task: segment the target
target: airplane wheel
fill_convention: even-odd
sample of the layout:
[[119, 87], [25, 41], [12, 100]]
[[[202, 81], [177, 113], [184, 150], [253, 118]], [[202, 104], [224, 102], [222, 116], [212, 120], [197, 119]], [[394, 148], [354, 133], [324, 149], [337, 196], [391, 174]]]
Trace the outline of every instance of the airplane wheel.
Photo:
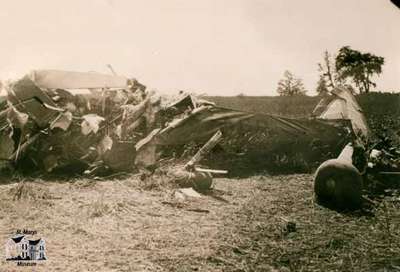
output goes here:
[[317, 202], [322, 205], [330, 208], [342, 210], [347, 209], [356, 209], [360, 207], [362, 203], [362, 189], [363, 187], [361, 174], [359, 172], [354, 166], [337, 159], [332, 159], [326, 161], [320, 165], [316, 172], [314, 183], [314, 190]]
[[194, 188], [198, 191], [205, 191], [210, 189], [212, 184], [212, 176], [210, 173], [202, 172], [195, 172], [193, 179]]
[[184, 188], [188, 187], [192, 187], [197, 191], [205, 191], [210, 189], [212, 185], [212, 181], [213, 181], [211, 173], [193, 171], [193, 172], [188, 171], [183, 169], [178, 169], [173, 171], [172, 170], [171, 174], [174, 178], [175, 182], [181, 187]]

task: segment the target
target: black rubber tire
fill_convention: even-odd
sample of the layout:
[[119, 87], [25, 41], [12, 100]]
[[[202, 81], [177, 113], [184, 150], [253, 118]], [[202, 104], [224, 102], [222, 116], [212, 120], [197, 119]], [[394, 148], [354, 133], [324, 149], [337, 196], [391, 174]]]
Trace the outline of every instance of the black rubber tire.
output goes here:
[[339, 210], [352, 210], [360, 208], [362, 201], [362, 190], [363, 186], [362, 177], [358, 170], [352, 165], [337, 159], [332, 159], [326, 161], [320, 165], [315, 174], [314, 187], [314, 191], [316, 195], [316, 199], [318, 203], [329, 208]]

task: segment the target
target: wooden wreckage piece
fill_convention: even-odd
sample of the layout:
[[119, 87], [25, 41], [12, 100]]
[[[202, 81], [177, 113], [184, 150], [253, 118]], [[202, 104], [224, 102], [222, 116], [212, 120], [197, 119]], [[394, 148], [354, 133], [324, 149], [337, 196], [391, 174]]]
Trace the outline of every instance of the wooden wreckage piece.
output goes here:
[[[189, 185], [198, 191], [205, 191], [210, 189], [212, 185], [212, 174], [220, 174], [225, 173], [225, 171], [209, 169], [199, 168], [195, 166], [198, 164], [204, 156], [205, 156], [219, 143], [222, 138], [222, 133], [219, 129], [197, 152], [191, 159], [187, 162], [182, 170], [181, 177], [187, 185]], [[184, 176], [186, 172], [186, 177]]]
[[[208, 141], [204, 146], [200, 148], [196, 154], [189, 160], [184, 167], [186, 169], [194, 169], [196, 164], [200, 162], [200, 160], [210, 152], [218, 143], [222, 138], [222, 133], [219, 129]], [[202, 172], [206, 172], [204, 168]]]

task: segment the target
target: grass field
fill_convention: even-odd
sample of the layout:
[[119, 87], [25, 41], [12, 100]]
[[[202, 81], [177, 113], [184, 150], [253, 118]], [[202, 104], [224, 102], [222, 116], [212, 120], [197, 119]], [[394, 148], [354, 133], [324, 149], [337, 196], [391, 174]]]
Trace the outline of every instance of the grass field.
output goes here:
[[[397, 271], [400, 266], [400, 197], [386, 197], [371, 214], [340, 214], [316, 205], [313, 200], [312, 175], [289, 175], [284, 176], [256, 176], [246, 179], [215, 179], [213, 192], [198, 199], [179, 199], [174, 196], [175, 189], [157, 180], [141, 181], [135, 176], [120, 180], [105, 181], [79, 180], [64, 182], [25, 181], [23, 186], [13, 183], [0, 186], [0, 240], [5, 241], [16, 228], [34, 229], [46, 240], [48, 261], [38, 263], [34, 271]], [[0, 271], [31, 271], [25, 267], [18, 268], [15, 263], [6, 261], [2, 257], [0, 264]], [[149, 183], [158, 183], [147, 191]]]

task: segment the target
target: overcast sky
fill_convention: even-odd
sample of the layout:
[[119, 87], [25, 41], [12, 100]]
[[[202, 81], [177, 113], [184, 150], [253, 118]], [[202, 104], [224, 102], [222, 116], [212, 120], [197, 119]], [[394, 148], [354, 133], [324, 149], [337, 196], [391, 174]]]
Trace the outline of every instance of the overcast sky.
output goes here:
[[180, 89], [218, 95], [235, 95], [242, 92], [251, 95], [275, 95], [277, 83], [286, 69], [303, 79], [307, 89], [314, 91], [318, 77], [317, 63], [321, 61], [324, 49], [334, 53], [342, 46], [348, 45], [355, 49], [370, 52], [385, 58], [383, 73], [377, 81], [377, 89], [388, 91], [400, 90], [400, 11], [388, 0], [221, 0], [80, 0], [38, 0], [34, 1], [0, 0], [0, 31], [1, 35], [0, 66], [0, 79], [19, 76], [33, 69], [62, 69], [66, 70], [110, 72], [105, 64], [111, 63], [117, 73], [135, 77], [148, 86], [165, 92]]

